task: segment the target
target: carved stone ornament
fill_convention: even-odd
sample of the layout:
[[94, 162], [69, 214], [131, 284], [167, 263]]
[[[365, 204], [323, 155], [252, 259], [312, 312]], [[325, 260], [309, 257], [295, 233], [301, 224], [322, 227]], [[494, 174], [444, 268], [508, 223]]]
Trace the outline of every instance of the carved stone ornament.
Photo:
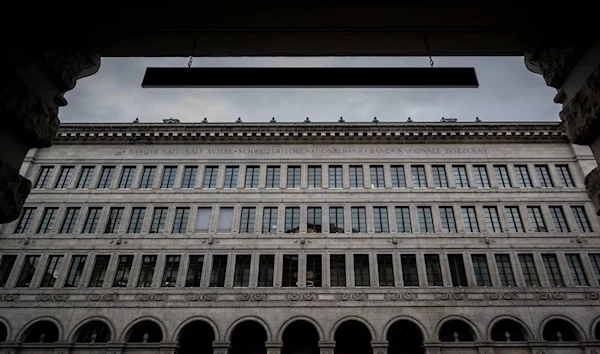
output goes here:
[[539, 300], [562, 300], [566, 299], [566, 297], [564, 293], [556, 292], [538, 292], [535, 297]]
[[18, 294], [0, 294], [0, 301], [5, 301], [9, 302], [11, 301], [15, 301], [19, 300], [20, 295]]
[[167, 295], [165, 294], [142, 294], [144, 293], [136, 295], [136, 299], [139, 301], [163, 301], [167, 299]]
[[90, 301], [114, 301], [118, 298], [118, 294], [114, 293], [110, 293], [106, 294], [89, 294], [88, 299]]
[[188, 301], [215, 301], [217, 298], [217, 294], [211, 293], [206, 294], [202, 294], [190, 293], [187, 297]]
[[600, 68], [597, 68], [590, 76], [586, 82], [572, 99], [564, 104], [562, 110], [559, 115], [564, 124], [565, 131], [571, 142], [582, 145], [586, 145], [590, 144], [595, 140], [600, 129]]
[[435, 301], [436, 300], [467, 300], [468, 298], [467, 294], [463, 292], [451, 293], [447, 293], [437, 292], [434, 296]]
[[585, 298], [589, 300], [596, 300], [600, 299], [600, 293], [596, 292], [586, 292], [585, 294]]
[[341, 293], [336, 295], [336, 300], [345, 301], [362, 301], [367, 300], [368, 297], [367, 294], [361, 293]]
[[286, 295], [286, 299], [290, 301], [312, 301], [317, 299], [317, 295], [313, 293], [291, 293]]
[[53, 301], [62, 302], [60, 301], [65, 301], [69, 298], [67, 294], [40, 294], [36, 296], [36, 301], [46, 302]]
[[417, 298], [417, 294], [413, 293], [387, 293], [384, 295], [384, 299], [390, 301], [397, 301], [401, 300], [404, 301], [409, 301], [416, 300]]
[[489, 301], [500, 300], [514, 300], [518, 299], [518, 296], [516, 292], [502, 292], [498, 293], [494, 292], [487, 292], [484, 294], [484, 298]]

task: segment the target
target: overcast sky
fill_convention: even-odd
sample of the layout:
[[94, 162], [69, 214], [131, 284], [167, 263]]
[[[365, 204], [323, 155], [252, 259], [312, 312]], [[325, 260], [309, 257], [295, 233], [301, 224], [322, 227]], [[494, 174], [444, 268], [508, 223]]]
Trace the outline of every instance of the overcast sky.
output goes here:
[[[473, 121], [477, 116], [484, 121], [557, 121], [560, 106], [552, 102], [556, 90], [546, 86], [542, 77], [527, 70], [521, 57], [434, 57], [435, 67], [475, 67], [480, 85], [477, 89], [224, 89], [144, 89], [140, 85], [147, 66], [187, 67], [188, 58], [103, 58], [99, 73], [78, 81], [75, 89], [65, 95], [69, 105], [60, 109], [59, 116], [62, 122], [130, 122], [139, 117], [141, 122], [158, 122], [171, 117], [186, 122], [199, 122], [206, 116], [210, 122], [233, 122], [240, 116], [244, 122], [267, 122], [274, 116], [278, 122], [302, 122], [307, 116], [313, 121], [337, 121], [341, 115], [347, 121], [371, 121], [375, 115], [381, 121], [405, 121], [410, 116], [415, 121], [439, 121], [442, 116], [457, 118], [461, 121]], [[327, 57], [323, 58], [194, 58], [193, 66], [357, 66], [362, 67], [385, 66], [429, 66], [429, 58], [395, 58]]]

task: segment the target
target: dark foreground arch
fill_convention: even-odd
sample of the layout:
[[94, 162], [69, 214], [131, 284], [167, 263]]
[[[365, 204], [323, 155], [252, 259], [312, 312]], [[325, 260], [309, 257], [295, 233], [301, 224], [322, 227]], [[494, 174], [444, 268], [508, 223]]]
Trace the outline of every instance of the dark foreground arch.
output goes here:
[[231, 336], [231, 347], [230, 354], [266, 354], [266, 348], [265, 343], [267, 339], [267, 334], [263, 326], [258, 322], [251, 320], [247, 320], [238, 324], [233, 328]]
[[319, 344], [318, 346], [319, 338], [319, 334], [314, 325], [304, 320], [298, 320], [289, 324], [285, 329], [283, 335], [283, 343], [282, 354], [320, 354]]
[[371, 345], [372, 338], [368, 327], [362, 322], [355, 320], [347, 320], [339, 325], [335, 333], [334, 338], [336, 343], [335, 347], [334, 354], [372, 354], [373, 352]]
[[423, 335], [419, 327], [414, 323], [408, 320], [398, 320], [391, 325], [387, 331], [386, 338], [389, 344], [387, 354], [424, 354], [423, 343]]
[[194, 320], [183, 327], [180, 332], [178, 340], [180, 347], [178, 354], [195, 354], [199, 353], [206, 354], [213, 354], [213, 348], [212, 344], [215, 339], [215, 334], [211, 325], [205, 321], [199, 320]]

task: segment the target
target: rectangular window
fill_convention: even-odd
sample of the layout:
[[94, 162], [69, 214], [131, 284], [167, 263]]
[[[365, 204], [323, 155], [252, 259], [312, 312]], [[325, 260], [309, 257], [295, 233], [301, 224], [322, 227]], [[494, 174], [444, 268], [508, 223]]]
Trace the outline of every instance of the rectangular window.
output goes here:
[[182, 188], [191, 189], [195, 188], [196, 184], [198, 169], [198, 167], [194, 166], [185, 166], [184, 169], [184, 174], [182, 184]]
[[534, 256], [531, 254], [519, 254], [518, 256], [525, 283], [528, 286], [540, 286], [539, 280], [536, 269], [534, 260]]
[[443, 280], [439, 255], [433, 254], [424, 255], [427, 277], [428, 285], [431, 286], [443, 286]]
[[212, 211], [212, 208], [208, 207], [199, 207], [197, 211], [197, 215], [195, 225], [195, 232], [198, 232], [205, 233], [209, 231]]
[[121, 223], [124, 211], [124, 208], [120, 207], [114, 207], [110, 209], [110, 211], [109, 216], [107, 222], [104, 233], [117, 233], [119, 230]]
[[395, 188], [405, 188], [406, 186], [406, 182], [404, 166], [400, 165], [392, 165], [391, 168], [392, 187]]
[[67, 287], [77, 287], [87, 259], [87, 256], [83, 255], [77, 255], [72, 257], [71, 263], [67, 277], [64, 286]]
[[53, 166], [42, 166], [34, 187], [35, 188], [37, 189], [42, 188], [47, 188], [50, 182], [54, 168]]
[[211, 272], [210, 282], [209, 287], [224, 287], [225, 283], [226, 275], [227, 260], [228, 256], [226, 255], [213, 255], [213, 262]]
[[142, 262], [139, 276], [137, 284], [137, 287], [151, 287], [155, 269], [157, 257], [156, 255], [142, 255]]
[[227, 166], [226, 169], [224, 188], [232, 189], [237, 188], [239, 171], [239, 167], [237, 166]]
[[322, 170], [321, 166], [308, 166], [308, 188], [321, 188], [322, 186]]
[[351, 211], [352, 233], [363, 233], [367, 232], [366, 217], [366, 207], [351, 207]]
[[187, 273], [185, 287], [200, 287], [202, 276], [204, 256], [200, 255], [190, 255], [189, 258], [188, 272]]
[[550, 286], [559, 287], [564, 286], [564, 282], [561, 274], [560, 269], [556, 255], [552, 254], [542, 254], [542, 257], [547, 276], [550, 284]]
[[256, 207], [243, 207], [241, 211], [240, 225], [239, 232], [242, 233], [255, 233]]
[[346, 287], [346, 268], [345, 255], [330, 255], [330, 278], [332, 287]]
[[322, 259], [321, 255], [306, 255], [306, 287], [322, 287]]
[[468, 286], [464, 263], [463, 256], [458, 254], [448, 254], [448, 260], [450, 269], [452, 284], [455, 288], [456, 287]]
[[571, 206], [571, 210], [575, 220], [575, 222], [577, 226], [578, 231], [583, 232], [592, 232], [592, 231], [587, 215], [583, 206]]
[[344, 220], [344, 207], [329, 207], [329, 218], [330, 228], [329, 233], [345, 233]]
[[411, 168], [412, 178], [413, 184], [413, 188], [427, 188], [426, 176], [425, 171], [425, 167], [422, 165], [412, 165]]
[[218, 232], [219, 233], [230, 233], [232, 230], [233, 220], [234, 208], [230, 207], [222, 207], [219, 209]]
[[503, 165], [495, 165], [494, 168], [497, 183], [499, 188], [510, 188], [511, 186], [510, 179], [509, 179], [507, 166]]
[[550, 177], [549, 170], [547, 165], [535, 165], [536, 174], [541, 187], [544, 188], [553, 187], [553, 185]]
[[350, 180], [350, 187], [353, 188], [364, 188], [364, 183], [363, 168], [362, 166], [358, 166], [354, 165], [356, 166], [350, 166], [349, 174]]
[[95, 169], [95, 167], [91, 166], [83, 166], [77, 184], [77, 188], [89, 188], [90, 185], [92, 181]]
[[150, 233], [160, 233], [164, 232], [168, 210], [168, 208], [166, 207], [155, 207], [153, 211], [153, 215], [151, 224], [150, 229]]
[[560, 206], [550, 206], [549, 208], [553, 224], [557, 232], [561, 232], [565, 233], [570, 231], [567, 223], [563, 208]]
[[329, 174], [329, 188], [343, 188], [343, 171], [342, 166], [329, 166], [328, 170]]
[[278, 207], [264, 207], [263, 212], [262, 233], [273, 233], [273, 234], [277, 233]]
[[419, 286], [418, 272], [417, 270], [416, 255], [400, 255], [402, 271], [403, 279], [404, 286]]
[[379, 165], [380, 166], [370, 166], [370, 170], [371, 188], [385, 188], [384, 167]]
[[142, 207], [136, 207], [132, 209], [131, 217], [127, 233], [140, 233], [141, 231], [145, 215], [146, 208]]
[[143, 168], [142, 177], [140, 181], [139, 189], [140, 188], [152, 188], [153, 186], [156, 173], [156, 166], [144, 166]]
[[431, 207], [427, 206], [417, 206], [417, 213], [419, 225], [419, 233], [435, 233]]
[[95, 233], [97, 230], [97, 226], [98, 226], [102, 211], [102, 207], [89, 207], [88, 211], [84, 225], [82, 231], [82, 233]]
[[26, 207], [28, 208], [23, 208], [20, 218], [14, 231], [14, 233], [19, 234], [23, 234], [28, 233], [34, 220], [35, 216], [36, 208]]
[[300, 207], [286, 207], [285, 212], [285, 233], [299, 233], [300, 219]]
[[375, 233], [389, 233], [389, 225], [388, 212], [387, 207], [378, 207], [376, 205], [373, 209], [374, 227]]
[[287, 177], [286, 188], [300, 188], [301, 184], [301, 167], [299, 166], [288, 166], [287, 171]]
[[486, 166], [484, 165], [474, 165], [473, 168], [475, 180], [476, 184], [478, 188], [489, 188], [490, 186], [489, 179]]
[[279, 188], [280, 186], [280, 167], [278, 166], [267, 166], [266, 181], [266, 185], [265, 183], [266, 188]]
[[282, 287], [297, 287], [298, 263], [298, 255], [283, 255], [282, 280]]
[[453, 207], [449, 206], [440, 206], [439, 208], [441, 220], [442, 228], [442, 232], [449, 233], [453, 233], [457, 232], [455, 221], [455, 215], [454, 217]]
[[97, 188], [101, 189], [105, 189], [110, 188], [113, 178], [115, 170], [115, 166], [104, 166], [102, 169], [100, 179]]
[[479, 229], [475, 207], [463, 207], [461, 208], [462, 212], [463, 220], [465, 231], [466, 232], [479, 232]]
[[460, 166], [453, 166], [453, 172], [455, 184], [457, 188], [469, 188], [469, 184], [467, 175], [466, 166], [462, 165], [458, 165]]
[[502, 230], [499, 218], [497, 207], [484, 206], [483, 209], [487, 232], [502, 232]]
[[528, 188], [532, 187], [531, 180], [528, 170], [526, 165], [514, 165], [516, 177], [519, 187], [524, 188]]
[[565, 255], [573, 281], [575, 286], [589, 286], [589, 283], [581, 263], [581, 259], [579, 254], [565, 254]]
[[378, 272], [379, 286], [395, 286], [393, 260], [393, 256], [389, 254], [378, 254], [377, 257]]
[[36, 255], [32, 255], [30, 256], [26, 256], [24, 262], [23, 267], [20, 274], [15, 287], [29, 287], [34, 274], [36, 269], [39, 262], [40, 256]]
[[251, 259], [251, 255], [236, 255], [235, 261], [234, 282], [234, 287], [249, 287], [250, 269]]
[[88, 286], [91, 287], [102, 287], [104, 283], [105, 277], [107, 271], [111, 256], [109, 255], [96, 255], [95, 260], [94, 267], [92, 272]]
[[274, 281], [274, 263], [275, 255], [260, 255], [259, 260], [258, 283], [258, 287], [273, 287]]
[[134, 166], [124, 166], [122, 172], [118, 187], [119, 188], [131, 188], [135, 175], [136, 167]]
[[370, 286], [370, 277], [369, 256], [366, 254], [354, 254], [354, 266], [355, 286]]
[[568, 165], [556, 165], [556, 170], [558, 177], [560, 185], [560, 186], [570, 188], [574, 188], [575, 186], [571, 175], [569, 171]]
[[79, 207], [68, 207], [70, 208], [66, 208], [65, 216], [62, 223], [59, 233], [73, 233], [79, 215], [80, 209]]
[[38, 228], [38, 233], [48, 233], [52, 232], [57, 214], [58, 214], [58, 208], [54, 207], [48, 207], [44, 209], [44, 213], [43, 214], [42, 219]]
[[541, 208], [537, 206], [529, 206], [527, 207], [529, 219], [534, 232], [547, 232], [547, 229], [544, 221], [542, 215]]
[[412, 227], [410, 217], [410, 211], [409, 207], [405, 206], [401, 206], [399, 207], [395, 207], [395, 212], [397, 227], [397, 232], [402, 233], [408, 233], [412, 232]]
[[322, 233], [322, 207], [307, 207], [307, 233]]
[[495, 257], [496, 263], [498, 270], [502, 286], [515, 286], [516, 284], [512, 267], [510, 260], [510, 256], [507, 254], [496, 254]]
[[174, 287], [176, 286], [181, 256], [177, 255], [166, 255], [165, 265], [161, 287]]
[[172, 188], [174, 187], [177, 173], [177, 166], [165, 166], [163, 170], [163, 174], [161, 184], [161, 188]]
[[117, 268], [112, 287], [127, 287], [131, 269], [134, 257], [133, 255], [123, 255], [119, 256]]
[[245, 185], [244, 183], [245, 188], [258, 188], [259, 184], [259, 180], [260, 168], [259, 166], [247, 166], [246, 168], [245, 181]]
[[[594, 273], [596, 279], [600, 284], [600, 253], [596, 254], [589, 254], [590, 262], [591, 262]], [[0, 264], [0, 286], [3, 286], [2, 277], [2, 267]]]
[[524, 229], [520, 213], [518, 206], [506, 206], [505, 209], [506, 214], [508, 223], [508, 227], [510, 232], [524, 232]]
[[60, 173], [59, 178], [55, 186], [55, 188], [67, 188], [71, 180], [74, 167], [72, 166], [63, 166], [61, 169]]
[[433, 165], [432, 168], [433, 178], [434, 182], [434, 186], [440, 188], [447, 188], [448, 186], [447, 178], [446, 173], [445, 166], [441, 165]]
[[53, 255], [49, 256], [47, 265], [41, 282], [40, 287], [53, 287], [55, 284], [59, 274], [64, 257], [60, 255]]
[[217, 166], [206, 166], [204, 172], [203, 188], [209, 188], [207, 189], [216, 188], [216, 186], [218, 175], [218, 171], [219, 167]]
[[175, 216], [172, 233], [186, 233], [189, 219], [189, 214], [190, 208], [184, 207], [179, 207], [175, 209]]
[[3, 255], [0, 264], [0, 287], [5, 287], [13, 268], [16, 261], [17, 256], [15, 255]]
[[484, 254], [473, 254], [471, 257], [477, 286], [492, 286], [489, 270], [487, 259], [487, 256]]

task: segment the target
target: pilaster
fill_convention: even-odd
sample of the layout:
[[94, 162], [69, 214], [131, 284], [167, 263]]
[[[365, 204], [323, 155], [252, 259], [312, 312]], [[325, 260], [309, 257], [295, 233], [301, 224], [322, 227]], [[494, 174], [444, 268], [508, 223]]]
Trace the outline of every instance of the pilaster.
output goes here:
[[375, 341], [371, 341], [371, 345], [374, 354], [387, 354], [388, 344], [388, 342], [387, 341], [379, 342]]
[[213, 341], [213, 354], [228, 354], [229, 351], [231, 347], [231, 342], [227, 341]]
[[267, 354], [281, 354], [282, 346], [283, 348], [283, 342], [276, 342], [274, 341], [270, 342], [268, 341], [264, 343], [266, 348]]
[[327, 341], [319, 341], [318, 343], [320, 351], [320, 354], [334, 354], [335, 346], [335, 341], [329, 341], [325, 340]]

